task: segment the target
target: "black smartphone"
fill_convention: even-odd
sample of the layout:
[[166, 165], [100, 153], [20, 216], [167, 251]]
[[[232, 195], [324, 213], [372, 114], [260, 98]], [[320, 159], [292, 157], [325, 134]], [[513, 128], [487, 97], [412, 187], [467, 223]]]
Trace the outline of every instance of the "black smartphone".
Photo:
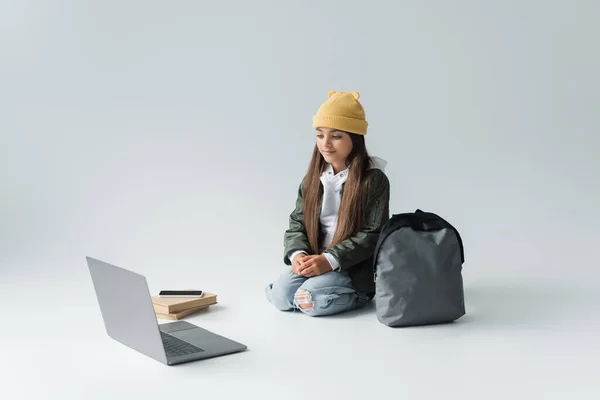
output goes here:
[[161, 290], [159, 293], [159, 297], [202, 297], [204, 293], [200, 290]]

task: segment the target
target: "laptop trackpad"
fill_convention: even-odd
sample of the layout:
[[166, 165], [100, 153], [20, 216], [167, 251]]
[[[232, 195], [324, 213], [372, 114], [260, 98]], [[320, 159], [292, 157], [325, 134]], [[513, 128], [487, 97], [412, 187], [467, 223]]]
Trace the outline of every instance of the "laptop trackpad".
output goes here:
[[159, 325], [160, 330], [169, 333], [190, 329], [198, 328], [197, 326], [186, 321], [179, 321], [175, 322], [162, 324]]
[[243, 349], [246, 346], [244, 346], [224, 337], [194, 325], [185, 321], [176, 321], [178, 322], [164, 324], [160, 326], [160, 329], [172, 335], [196, 346], [201, 348], [206, 351], [215, 352], [230, 351], [233, 347]]
[[191, 324], [187, 327], [180, 327], [180, 330], [173, 329], [169, 331], [169, 334], [201, 348], [205, 350], [211, 349], [219, 344], [223, 344], [227, 339], [204, 329]]

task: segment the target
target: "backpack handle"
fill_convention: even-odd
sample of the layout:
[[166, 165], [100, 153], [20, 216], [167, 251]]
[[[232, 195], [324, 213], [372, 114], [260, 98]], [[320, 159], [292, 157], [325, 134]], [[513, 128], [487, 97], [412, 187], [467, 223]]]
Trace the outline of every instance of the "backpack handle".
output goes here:
[[374, 253], [373, 267], [375, 268], [380, 247], [382, 243], [390, 233], [402, 227], [409, 226], [416, 230], [422, 231], [437, 230], [447, 228], [452, 229], [459, 243], [461, 255], [461, 262], [464, 263], [465, 261], [463, 241], [457, 229], [447, 221], [438, 215], [430, 212], [425, 212], [420, 209], [416, 209], [414, 213], [395, 214], [387, 222], [380, 234]]
[[[427, 213], [419, 209], [415, 209], [415, 215], [420, 215], [426, 214], [432, 217], [433, 222], [440, 222], [435, 224], [430, 229], [434, 229], [449, 228], [453, 230], [457, 238], [461, 252], [461, 260], [463, 264], [465, 260], [464, 253], [464, 248], [462, 239], [458, 231], [454, 226], [444, 219], [438, 215], [433, 213]], [[423, 221], [422, 226], [425, 230], [429, 230], [427, 225]]]

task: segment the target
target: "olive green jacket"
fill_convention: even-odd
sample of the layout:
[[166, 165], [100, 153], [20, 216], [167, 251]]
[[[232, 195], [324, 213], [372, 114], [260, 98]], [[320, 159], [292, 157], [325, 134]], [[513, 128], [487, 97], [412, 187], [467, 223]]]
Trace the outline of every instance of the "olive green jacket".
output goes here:
[[[356, 290], [366, 293], [371, 298], [374, 294], [375, 289], [374, 282], [373, 259], [375, 247], [377, 243], [382, 226], [389, 220], [390, 183], [385, 173], [379, 169], [370, 169], [367, 174], [370, 181], [370, 190], [367, 201], [365, 225], [363, 229], [355, 235], [341, 242], [327, 251], [339, 262], [339, 271], [347, 271]], [[296, 251], [302, 250], [311, 255], [309, 243], [304, 225], [302, 182], [299, 187], [295, 208], [289, 218], [289, 226], [284, 235], [284, 261], [285, 265], [291, 265], [290, 255]], [[320, 213], [322, 197], [318, 208]]]

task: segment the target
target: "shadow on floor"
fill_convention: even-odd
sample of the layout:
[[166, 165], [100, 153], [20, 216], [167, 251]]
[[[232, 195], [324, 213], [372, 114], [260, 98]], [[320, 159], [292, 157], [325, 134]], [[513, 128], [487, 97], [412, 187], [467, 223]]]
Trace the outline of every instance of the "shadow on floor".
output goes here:
[[[441, 326], [449, 327], [453, 326], [458, 327], [466, 325], [505, 326], [515, 327], [522, 326], [554, 326], [587, 313], [591, 313], [600, 303], [600, 295], [587, 291], [580, 287], [528, 282], [517, 284], [472, 285], [465, 287], [465, 294], [466, 314], [457, 320], [448, 323], [417, 326], [413, 328], [421, 328]], [[354, 318], [369, 314], [376, 318], [376, 311], [375, 302], [371, 301], [363, 308], [336, 315], [328, 316], [329, 319], [342, 318]]]
[[341, 319], [354, 318], [365, 315], [370, 314], [375, 318], [375, 305], [373, 301], [370, 301], [364, 306], [358, 309], [353, 310], [338, 314], [327, 316], [325, 318], [332, 319]]

